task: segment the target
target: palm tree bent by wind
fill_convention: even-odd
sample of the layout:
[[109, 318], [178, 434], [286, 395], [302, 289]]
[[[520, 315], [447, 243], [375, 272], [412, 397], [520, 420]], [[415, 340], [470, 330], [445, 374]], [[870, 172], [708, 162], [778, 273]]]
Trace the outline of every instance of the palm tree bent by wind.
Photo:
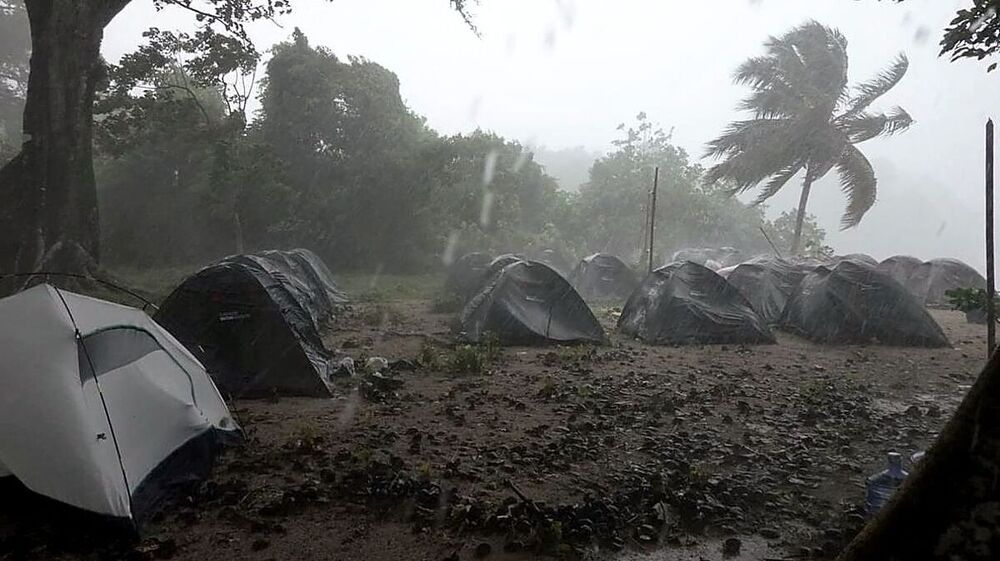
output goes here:
[[908, 128], [914, 120], [899, 106], [886, 113], [869, 113], [868, 106], [898, 84], [907, 71], [908, 59], [901, 53], [891, 65], [869, 81], [857, 85], [852, 92], [847, 83], [848, 59], [846, 51], [847, 40], [839, 31], [811, 21], [778, 38], [772, 37], [765, 43], [766, 54], [748, 59], [735, 71], [734, 80], [737, 84], [750, 86], [754, 92], [740, 104], [739, 109], [753, 113], [753, 119], [732, 122], [718, 138], [709, 143], [706, 156], [723, 160], [707, 171], [706, 182], [728, 180], [734, 184], [733, 194], [745, 192], [763, 184], [754, 204], [760, 204], [776, 194], [799, 172], [805, 171], [797, 213], [791, 254], [798, 255], [803, 221], [812, 184], [836, 166], [842, 189], [847, 197], [847, 206], [841, 222], [842, 229], [857, 226], [876, 200], [877, 182], [872, 165], [855, 145], [876, 137], [898, 133]]

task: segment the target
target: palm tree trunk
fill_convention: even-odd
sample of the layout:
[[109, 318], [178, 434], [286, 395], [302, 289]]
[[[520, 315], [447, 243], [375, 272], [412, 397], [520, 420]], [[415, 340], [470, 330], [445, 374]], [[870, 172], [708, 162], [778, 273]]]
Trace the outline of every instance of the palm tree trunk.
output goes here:
[[812, 183], [812, 178], [807, 174], [803, 184], [798, 208], [796, 218], [795, 230], [790, 253], [793, 256], [797, 256], [800, 250], [802, 229], [808, 200]]

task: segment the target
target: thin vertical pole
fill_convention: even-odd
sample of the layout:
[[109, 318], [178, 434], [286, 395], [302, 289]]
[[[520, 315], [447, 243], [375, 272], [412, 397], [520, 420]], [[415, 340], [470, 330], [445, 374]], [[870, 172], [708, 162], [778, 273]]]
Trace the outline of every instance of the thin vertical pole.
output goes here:
[[651, 198], [650, 213], [649, 238], [648, 272], [653, 272], [654, 240], [656, 213], [656, 202], [658, 183], [658, 173], [659, 169], [657, 165], [654, 171], [654, 180]]
[[986, 249], [987, 295], [986, 303], [988, 340], [988, 350], [987, 357], [992, 356], [996, 342], [996, 311], [994, 305], [995, 281], [994, 256], [994, 125], [992, 119], [989, 119], [986, 125], [986, 191], [985, 195], [986, 229]]

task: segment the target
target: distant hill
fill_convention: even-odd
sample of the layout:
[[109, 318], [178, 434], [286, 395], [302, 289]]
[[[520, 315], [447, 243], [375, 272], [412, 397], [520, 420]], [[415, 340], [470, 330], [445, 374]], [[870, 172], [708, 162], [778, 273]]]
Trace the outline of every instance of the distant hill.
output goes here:
[[589, 150], [582, 146], [553, 150], [542, 146], [534, 149], [534, 160], [545, 168], [546, 173], [556, 179], [560, 188], [569, 191], [577, 191], [580, 186], [588, 181], [590, 169], [595, 161], [602, 156], [601, 152]]

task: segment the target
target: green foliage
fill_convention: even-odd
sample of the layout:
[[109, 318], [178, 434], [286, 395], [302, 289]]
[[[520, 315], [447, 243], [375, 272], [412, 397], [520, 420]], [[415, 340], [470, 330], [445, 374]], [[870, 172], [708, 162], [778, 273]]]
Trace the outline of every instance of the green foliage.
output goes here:
[[[804, 217], [801, 235], [801, 246], [800, 255], [821, 259], [831, 257], [835, 254], [833, 248], [825, 244], [826, 234], [825, 230], [819, 227], [814, 216], [810, 214]], [[791, 246], [793, 241], [797, 212], [795, 209], [782, 212], [779, 217], [764, 227], [773, 243], [777, 246], [780, 251]]]
[[[969, 312], [986, 310], [987, 302], [987, 292], [985, 289], [968, 287], [948, 290], [945, 294], [953, 309], [965, 312]], [[994, 295], [994, 307], [997, 303], [996, 300], [998, 296]]]
[[489, 366], [499, 359], [502, 352], [502, 348], [497, 337], [487, 336], [485, 341], [475, 344], [458, 345], [447, 354], [441, 362], [445, 369], [454, 374], [483, 374], [488, 372]]
[[[996, 55], [1000, 47], [1000, 0], [974, 0], [971, 8], [959, 10], [946, 29], [941, 44], [941, 55], [949, 54], [953, 61], [962, 58], [974, 58], [979, 60]], [[998, 63], [991, 63], [987, 71], [994, 71]]]
[[872, 165], [854, 145], [876, 137], [898, 133], [909, 127], [913, 119], [900, 107], [885, 113], [871, 113], [867, 107], [897, 84], [906, 73], [908, 62], [903, 54], [870, 81], [859, 84], [852, 90], [847, 87], [847, 40], [840, 32], [813, 21], [793, 29], [779, 38], [772, 37], [765, 43], [766, 55], [748, 59], [736, 71], [736, 82], [750, 87], [753, 91], [740, 106], [752, 115], [748, 120], [732, 122], [722, 135], [709, 144], [707, 155], [723, 160], [709, 170], [706, 179], [711, 182], [725, 180], [732, 181], [734, 192], [744, 192], [763, 184], [756, 202], [763, 202], [777, 193], [794, 177], [804, 171], [804, 185], [808, 186], [836, 167], [849, 202], [841, 223], [844, 228], [856, 226], [875, 202], [877, 183]]
[[[753, 253], [770, 251], [758, 229], [765, 222], [762, 208], [748, 207], [731, 196], [732, 184], [702, 182], [703, 171], [642, 113], [631, 127], [621, 126], [612, 151], [592, 164], [587, 182], [577, 194], [561, 190], [525, 146], [485, 131], [441, 137], [403, 103], [397, 77], [385, 67], [358, 57], [340, 58], [327, 49], [313, 46], [298, 29], [287, 42], [276, 45], [257, 92], [262, 106], [250, 124], [244, 112], [251, 87], [232, 88], [246, 78], [257, 55], [209, 33], [186, 35], [149, 31], [149, 44], [111, 69], [109, 85], [98, 101], [95, 142], [106, 259], [115, 266], [203, 264], [227, 254], [266, 248], [304, 246], [316, 251], [337, 271], [377, 271], [375, 275], [346, 276], [346, 290], [365, 301], [430, 297], [436, 278], [415, 288], [395, 274], [439, 270], [443, 253], [458, 256], [471, 251], [531, 254], [549, 248], [571, 259], [599, 250], [637, 259], [645, 232], [642, 223], [654, 166], [660, 167], [656, 246], [660, 259], [683, 247], [732, 245]], [[457, 309], [461, 302], [439, 302], [437, 309]], [[822, 246], [822, 231], [809, 233]]]
[[583, 240], [586, 251], [607, 251], [626, 258], [631, 255], [637, 259], [645, 234], [644, 215], [652, 185], [654, 167], [659, 166], [659, 182], [657, 206], [656, 250], [665, 256], [684, 247], [735, 245], [748, 250], [766, 251], [766, 245], [757, 230], [763, 219], [762, 209], [748, 207], [730, 197], [727, 188], [701, 182], [702, 168], [689, 162], [686, 152], [670, 144], [671, 137], [640, 112], [633, 127], [619, 126], [622, 135], [613, 142], [614, 150], [593, 164], [589, 180], [572, 200], [573, 205], [572, 228], [567, 228], [570, 238]]

